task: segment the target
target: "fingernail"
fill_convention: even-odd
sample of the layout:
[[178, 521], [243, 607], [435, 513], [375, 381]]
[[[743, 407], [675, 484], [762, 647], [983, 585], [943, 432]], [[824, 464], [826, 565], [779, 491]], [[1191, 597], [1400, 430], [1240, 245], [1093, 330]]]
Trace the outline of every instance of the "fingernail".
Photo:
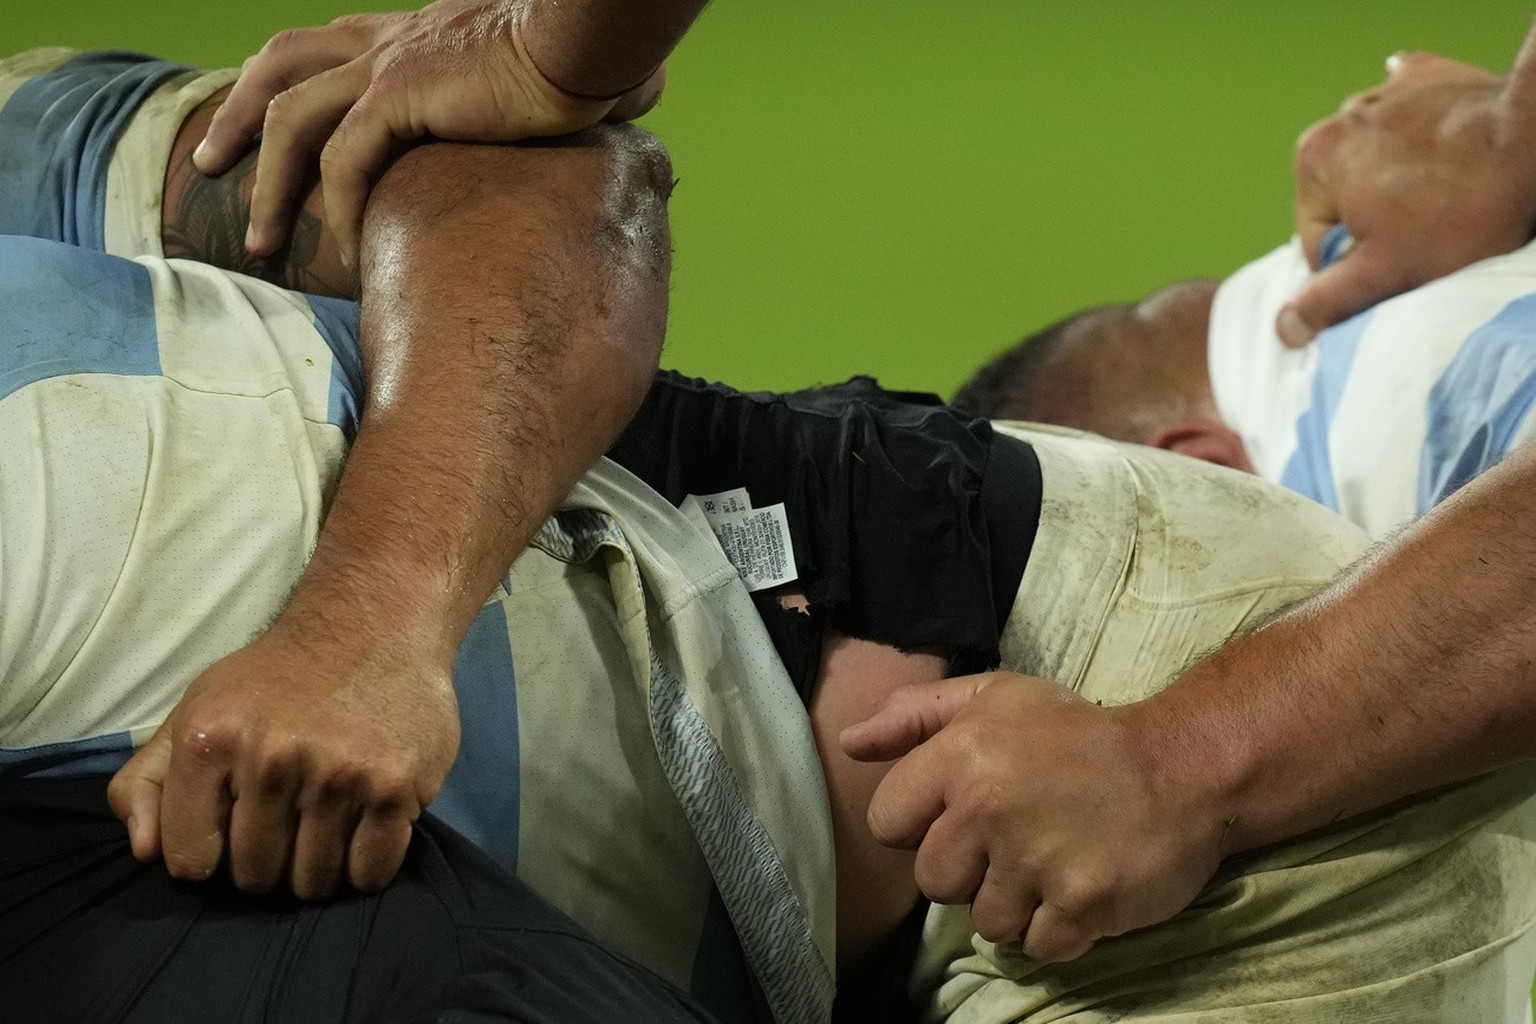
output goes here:
[[342, 243], [339, 247], [339, 256], [343, 266], [347, 271], [351, 272], [354, 268], [355, 258], [353, 250], [351, 246]]
[[206, 138], [198, 144], [193, 153], [193, 162], [201, 167], [208, 159], [210, 151]]
[[254, 225], [248, 225], [244, 241], [245, 248], [251, 253], [256, 253], [259, 239], [257, 231]]
[[1397, 51], [1386, 58], [1385, 65], [1386, 72], [1390, 75], [1394, 75], [1402, 69], [1405, 55], [1403, 51]]
[[1310, 343], [1316, 337], [1316, 331], [1306, 323], [1293, 307], [1287, 306], [1280, 313], [1277, 322], [1277, 331], [1282, 341], [1290, 347], [1301, 347]]

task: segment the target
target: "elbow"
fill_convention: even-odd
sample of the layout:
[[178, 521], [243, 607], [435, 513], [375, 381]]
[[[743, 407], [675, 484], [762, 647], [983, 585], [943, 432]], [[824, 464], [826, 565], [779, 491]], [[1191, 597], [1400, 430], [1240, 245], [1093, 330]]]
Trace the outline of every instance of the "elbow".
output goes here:
[[605, 270], [606, 287], [600, 301], [612, 328], [613, 355], [626, 383], [627, 405], [638, 409], [657, 369], [665, 336], [672, 251], [667, 204], [674, 184], [673, 169], [665, 148], [650, 134], [629, 124], [599, 126], [589, 132], [604, 156], [595, 194], [600, 196], [592, 240], [596, 248], [593, 257]]

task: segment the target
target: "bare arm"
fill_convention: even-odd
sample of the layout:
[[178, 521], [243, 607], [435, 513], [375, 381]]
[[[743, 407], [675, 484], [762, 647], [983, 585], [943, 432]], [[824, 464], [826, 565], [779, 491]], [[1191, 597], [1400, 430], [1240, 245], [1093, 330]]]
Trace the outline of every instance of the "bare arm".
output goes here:
[[1222, 853], [1230, 853], [1275, 841], [1417, 792], [1536, 755], [1536, 448], [1527, 447], [1475, 481], [1338, 584], [1265, 628], [1220, 652], [1139, 709], [1145, 734], [1166, 737], [1165, 776], [1199, 797], [1208, 814], [1229, 822]]
[[707, 0], [586, 0], [571, 4], [533, 3], [528, 10], [528, 55], [550, 83], [572, 95], [592, 97], [618, 96], [646, 81], [664, 61], [704, 7]]
[[[918, 873], [925, 892], [943, 902], [973, 901], [972, 918], [983, 937], [1000, 939], [1022, 934], [1027, 955], [1049, 961], [1078, 957], [1102, 937], [1162, 922], [1188, 905], [1225, 856], [1282, 840], [1415, 793], [1536, 756], [1536, 448], [1526, 448], [1482, 477], [1330, 589], [1206, 660], [1159, 694], [1137, 704], [1103, 708], [1045, 681], [1004, 673], [956, 679], [901, 692], [869, 720], [843, 732], [842, 745], [854, 756], [878, 761], [903, 755], [870, 804], [870, 828], [883, 842], [919, 849]], [[998, 867], [1025, 864], [1022, 896], [998, 900]], [[965, 824], [942, 831], [933, 824], [942, 814]]]
[[[399, 866], [415, 815], [436, 792], [454, 758], [458, 724], [450, 677], [456, 646], [510, 561], [637, 408], [653, 373], [664, 328], [669, 245], [663, 202], [671, 183], [660, 147], [636, 130], [608, 127], [557, 145], [484, 148], [435, 143], [406, 153], [382, 182], [369, 212], [361, 276], [367, 404], [356, 443], [310, 564], [287, 608], [268, 633], [199, 676], [157, 735], [114, 780], [112, 797], [141, 857], [162, 853], [173, 875], [206, 878], [226, 854], [238, 885], [265, 890], [286, 881], [302, 896], [323, 897], [343, 878], [364, 889], [385, 884]], [[331, 246], [319, 237], [261, 269], [300, 284]], [[185, 189], [167, 211], [190, 210]], [[206, 232], [201, 237], [228, 246], [228, 233]]]
[[343, 17], [323, 27], [280, 32], [249, 62], [196, 155], [200, 168], [218, 174], [234, 163], [260, 132], [263, 142], [250, 219], [252, 252], [269, 254], [281, 244], [317, 157], [325, 184], [326, 218], [350, 261], [370, 186], [397, 143], [428, 135], [460, 141], [492, 142], [565, 134], [606, 120], [628, 120], [655, 104], [665, 80], [660, 66], [705, 4], [701, 0], [438, 0], [417, 11]]

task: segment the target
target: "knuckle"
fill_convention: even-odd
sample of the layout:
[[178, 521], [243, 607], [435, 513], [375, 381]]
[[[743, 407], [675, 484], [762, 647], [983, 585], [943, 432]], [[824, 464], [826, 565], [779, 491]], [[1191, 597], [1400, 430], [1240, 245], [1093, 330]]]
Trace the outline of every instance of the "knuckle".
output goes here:
[[107, 796], [109, 804], [114, 810], [127, 807], [134, 787], [133, 780], [128, 773], [120, 771], [110, 781], [107, 788]]
[[378, 813], [390, 814], [406, 812], [416, 803], [416, 789], [414, 776], [398, 767], [388, 767], [366, 772], [367, 802], [371, 809]]
[[1347, 116], [1364, 116], [1370, 108], [1380, 103], [1382, 99], [1381, 91], [1374, 88], [1353, 93], [1346, 97], [1340, 107], [1340, 114]]
[[1087, 933], [1075, 927], [1057, 927], [1032, 929], [1024, 941], [1024, 953], [1031, 959], [1046, 963], [1060, 963], [1079, 958], [1091, 948], [1095, 940]]
[[355, 762], [343, 760], [330, 764], [317, 774], [313, 782], [315, 803], [336, 803], [355, 799], [370, 787], [365, 770]]
[[251, 780], [258, 789], [267, 792], [285, 789], [300, 772], [303, 760], [302, 752], [296, 744], [285, 741], [273, 741], [262, 745], [252, 758], [249, 770]]
[[1052, 893], [1051, 902], [1062, 915], [1078, 922], [1102, 919], [1112, 910], [1115, 901], [1113, 884], [1107, 884], [1103, 878], [1078, 873], [1069, 877], [1064, 884]]
[[303, 118], [303, 96], [302, 83], [277, 93], [268, 103], [265, 113], [265, 130], [269, 133], [284, 133]]
[[1345, 121], [1336, 115], [1312, 124], [1297, 137], [1295, 159], [1297, 168], [1315, 168], [1327, 162], [1335, 152], [1347, 128]]
[[1012, 801], [1012, 787], [983, 771], [968, 787], [958, 809], [963, 816], [974, 826], [992, 832], [1009, 817]]
[[953, 905], [967, 903], [978, 897], [987, 878], [986, 859], [978, 857], [978, 851], [950, 840], [955, 834], [945, 830], [941, 827], [938, 831], [932, 832], [919, 849], [913, 865], [913, 876], [919, 887], [934, 902]]
[[289, 51], [302, 47], [306, 43], [306, 38], [312, 30], [307, 28], [291, 28], [278, 31], [265, 43], [254, 59], [261, 62], [271, 59], [280, 59]]
[[323, 144], [319, 157], [319, 162], [322, 173], [329, 182], [335, 174], [349, 169], [349, 157], [339, 133], [333, 133]]
[[216, 718], [190, 716], [179, 724], [174, 733], [174, 744], [183, 758], [198, 764], [214, 764], [227, 760], [237, 743], [236, 732], [224, 722]]
[[957, 880], [951, 872], [944, 871], [939, 866], [939, 858], [920, 856], [914, 866], [914, 880], [923, 894], [936, 903], [946, 905], [962, 904], [970, 901], [973, 892]]
[[871, 802], [865, 817], [867, 827], [876, 841], [883, 845], [892, 845], [900, 836], [899, 828], [883, 804], [877, 800]]
[[1024, 923], [1021, 916], [1010, 914], [998, 908], [978, 903], [972, 906], [972, 925], [977, 934], [989, 942], [1001, 943], [1018, 939]]

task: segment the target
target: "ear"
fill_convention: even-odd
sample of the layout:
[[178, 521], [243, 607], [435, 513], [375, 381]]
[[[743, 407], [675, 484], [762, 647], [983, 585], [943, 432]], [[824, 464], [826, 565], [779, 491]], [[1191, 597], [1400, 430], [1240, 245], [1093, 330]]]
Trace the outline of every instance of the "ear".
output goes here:
[[1194, 418], [1165, 426], [1152, 435], [1146, 443], [1150, 446], [1177, 453], [1248, 473], [1255, 471], [1239, 436], [1222, 422], [1208, 418]]

